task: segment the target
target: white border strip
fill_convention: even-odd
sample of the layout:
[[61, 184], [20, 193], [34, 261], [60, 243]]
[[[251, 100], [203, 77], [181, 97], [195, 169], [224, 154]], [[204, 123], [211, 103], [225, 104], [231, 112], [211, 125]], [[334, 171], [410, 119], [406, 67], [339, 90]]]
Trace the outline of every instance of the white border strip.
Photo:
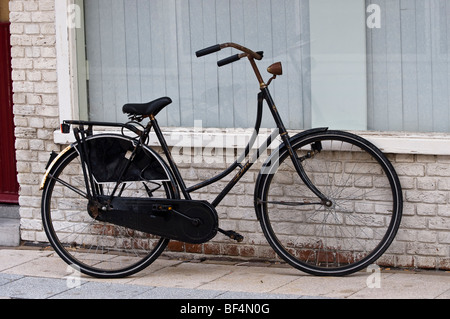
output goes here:
[[[400, 154], [440, 155], [450, 155], [450, 135], [446, 134], [433, 134], [429, 133], [417, 134], [396, 133], [374, 132], [361, 132], [352, 132], [370, 141], [385, 153]], [[229, 129], [225, 130], [217, 129], [207, 129], [202, 132], [202, 146], [206, 147], [210, 146], [210, 141], [219, 140], [244, 141], [248, 141], [252, 133], [252, 130], [236, 129]], [[199, 132], [192, 129], [187, 129], [163, 128], [164, 135], [170, 147], [190, 146], [199, 136]], [[75, 141], [73, 134], [63, 134], [59, 131], [55, 131], [54, 136], [54, 143], [64, 145], [69, 144]], [[152, 133], [149, 146], [159, 147], [156, 136]], [[263, 133], [258, 138], [257, 144], [263, 142], [268, 135]], [[290, 131], [290, 135], [293, 136], [300, 131]], [[231, 147], [240, 148], [240, 142], [239, 145], [231, 145]], [[271, 147], [278, 145], [276, 141]]]

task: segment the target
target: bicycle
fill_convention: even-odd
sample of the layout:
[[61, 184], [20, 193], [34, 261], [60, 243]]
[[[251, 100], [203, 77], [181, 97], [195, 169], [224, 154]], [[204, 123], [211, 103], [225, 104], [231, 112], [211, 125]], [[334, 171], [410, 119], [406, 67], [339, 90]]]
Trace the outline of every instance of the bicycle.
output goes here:
[[[377, 260], [391, 244], [398, 230], [402, 213], [402, 191], [398, 177], [391, 163], [375, 145], [352, 133], [321, 128], [306, 130], [290, 138], [268, 89], [271, 82], [283, 73], [280, 61], [267, 68], [272, 77], [265, 83], [255, 62], [263, 59], [263, 52], [255, 52], [234, 42], [217, 45], [196, 52], [197, 58], [231, 47], [242, 52], [218, 62], [218, 67], [247, 58], [252, 67], [259, 85], [257, 117], [254, 132], [242, 154], [225, 170], [216, 176], [187, 188], [156, 119], [157, 114], [172, 102], [170, 98], [164, 97], [146, 104], [128, 104], [123, 106], [123, 112], [129, 115], [130, 122], [116, 123], [85, 121], [62, 121], [61, 132], [68, 134], [72, 126], [76, 141], [58, 154], [51, 154], [41, 186], [43, 227], [51, 245], [62, 259], [87, 275], [104, 278], [129, 276], [145, 268], [158, 258], [171, 240], [195, 244], [205, 243], [221, 233], [238, 242], [243, 242], [243, 236], [235, 231], [220, 229], [216, 208], [230, 191], [276, 138], [280, 138], [282, 143], [263, 164], [255, 185], [254, 204], [257, 219], [268, 242], [282, 260], [301, 271], [320, 276], [342, 276], [361, 270]], [[234, 172], [234, 176], [212, 202], [193, 200], [190, 193], [219, 181]], [[260, 130], [264, 101], [268, 106], [277, 128], [256, 151], [250, 154]], [[156, 136], [166, 160], [147, 144], [152, 128]], [[121, 128], [121, 133], [93, 134], [93, 126]], [[140, 123], [146, 118], [150, 119], [145, 126]]]

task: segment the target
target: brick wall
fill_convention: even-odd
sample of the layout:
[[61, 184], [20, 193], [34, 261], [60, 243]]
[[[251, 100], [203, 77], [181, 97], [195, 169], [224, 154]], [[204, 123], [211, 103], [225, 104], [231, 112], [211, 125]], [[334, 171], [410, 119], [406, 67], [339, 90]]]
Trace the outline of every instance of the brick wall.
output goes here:
[[[18, 176], [20, 191], [21, 236], [24, 241], [45, 241], [40, 215], [40, 204], [41, 196], [39, 186], [50, 152], [61, 150], [62, 145], [56, 145], [53, 140], [53, 132], [59, 125], [58, 93], [56, 63], [56, 48], [54, 0], [11, 0], [10, 7], [13, 79], [14, 83], [14, 111], [15, 115]], [[397, 237], [389, 250], [382, 258], [383, 263], [390, 266], [450, 269], [450, 156], [389, 155], [400, 176], [405, 197], [404, 217]], [[194, 253], [198, 256], [205, 255], [214, 255], [241, 256], [245, 258], [276, 258], [272, 250], [266, 243], [253, 211], [253, 187], [258, 171], [252, 169], [223, 202], [218, 211], [222, 228], [235, 230], [244, 234], [246, 238], [243, 243], [237, 244], [221, 235], [217, 236], [213, 241], [202, 245], [187, 245], [175, 242], [171, 243], [169, 249], [179, 254]], [[182, 164], [181, 169], [189, 185], [212, 176], [216, 172], [225, 167], [221, 164], [201, 164]], [[203, 199], [212, 199], [221, 189], [222, 184], [210, 185], [197, 196]]]
[[[450, 269], [450, 157], [443, 156], [387, 154], [399, 174], [403, 189], [404, 201], [403, 219], [398, 233], [393, 243], [386, 253], [380, 258], [379, 263], [386, 266], [431, 269]], [[225, 229], [233, 229], [244, 235], [245, 239], [243, 243], [235, 243], [219, 235], [211, 242], [201, 245], [189, 245], [178, 243], [171, 243], [170, 249], [181, 252], [192, 252], [202, 254], [241, 256], [249, 258], [276, 258], [275, 254], [267, 244], [254, 213], [253, 202], [254, 183], [260, 170], [256, 168], [249, 171], [242, 180], [218, 208], [221, 227]], [[182, 166], [181, 171], [189, 186], [211, 177], [225, 168], [224, 164], [212, 164], [201, 163]], [[225, 184], [226, 180], [199, 191], [197, 199], [213, 200]]]
[[40, 216], [39, 184], [50, 150], [58, 151], [61, 147], [53, 143], [53, 131], [59, 126], [58, 108], [56, 61], [56, 49], [54, 0], [40, 0], [38, 1], [10, 1], [10, 9], [13, 80], [13, 97], [16, 131], [16, 151], [18, 175], [18, 181], [20, 185], [20, 195], [21, 235], [23, 240], [39, 240], [43, 238]]

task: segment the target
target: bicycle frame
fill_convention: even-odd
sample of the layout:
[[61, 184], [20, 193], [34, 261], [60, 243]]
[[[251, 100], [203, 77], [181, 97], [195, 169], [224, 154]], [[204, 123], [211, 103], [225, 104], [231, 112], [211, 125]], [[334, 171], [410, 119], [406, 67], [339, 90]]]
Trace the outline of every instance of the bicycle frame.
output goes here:
[[[258, 101], [257, 118], [253, 133], [244, 151], [233, 164], [219, 174], [207, 180], [189, 187], [187, 187], [172, 157], [171, 153], [155, 117], [150, 116], [151, 124], [155, 131], [157, 137], [183, 195], [187, 199], [191, 199], [190, 193], [198, 190], [221, 180], [230, 174], [239, 167], [238, 172], [211, 203], [212, 206], [217, 207], [224, 198], [230, 191], [248, 171], [279, 135], [288, 148], [293, 163], [302, 180], [313, 193], [317, 195], [324, 205], [329, 205], [329, 200], [312, 183], [304, 171], [291, 147], [289, 135], [280, 117], [267, 86], [262, 88], [258, 96]], [[241, 163], [249, 154], [255, 143], [259, 132], [262, 118], [264, 101], [266, 101], [271, 111], [273, 117], [278, 127], [244, 164]]]
[[[187, 187], [181, 174], [175, 162], [156, 118], [152, 115], [149, 116], [150, 121], [143, 131], [136, 129], [134, 125], [102, 122], [76, 121], [64, 121], [63, 125], [70, 124], [80, 125], [82, 129], [78, 131], [82, 133], [92, 134], [92, 126], [102, 126], [121, 127], [131, 130], [139, 136], [139, 140], [136, 145], [136, 148], [148, 138], [151, 128], [153, 128], [159, 142], [182, 194], [188, 200], [192, 199], [190, 193], [196, 191], [223, 179], [239, 167], [239, 170], [231, 180], [211, 203], [212, 206], [217, 207], [224, 198], [230, 191], [248, 171], [279, 135], [284, 144], [288, 149], [294, 167], [302, 180], [307, 186], [321, 201], [323, 205], [330, 206], [331, 202], [312, 183], [304, 171], [290, 143], [290, 137], [284, 125], [277, 108], [273, 100], [268, 87], [272, 80], [276, 78], [276, 74], [266, 85], [255, 62], [255, 59], [262, 60], [262, 52], [256, 53], [248, 49], [233, 43], [227, 43], [225, 44], [205, 49], [206, 51], [197, 56], [205, 55], [216, 51], [222, 47], [233, 47], [245, 53], [226, 59], [219, 62], [219, 66], [224, 65], [239, 60], [240, 58], [247, 57], [252, 67], [260, 86], [261, 91], [258, 95], [257, 114], [256, 121], [253, 133], [243, 153], [238, 157], [236, 161], [225, 170], [219, 174], [209, 179], [192, 186]], [[253, 154], [243, 165], [242, 163], [249, 154], [255, 143], [260, 130], [262, 118], [264, 100], [268, 106], [277, 127], [267, 139]], [[88, 172], [84, 171], [86, 183], [93, 178], [88, 178]], [[89, 126], [88, 130], [84, 132], [83, 125]], [[94, 193], [96, 188], [92, 186]]]
[[257, 119], [253, 133], [245, 149], [238, 159], [225, 170], [219, 174], [207, 180], [186, 188], [186, 186], [183, 179], [173, 159], [157, 121], [154, 117], [151, 117], [151, 124], [154, 130], [165, 155], [184, 196], [187, 199], [191, 199], [190, 193], [196, 191], [221, 180], [232, 173], [236, 168], [240, 169], [232, 179], [212, 202], [212, 206], [217, 207], [223, 199], [253, 165], [256, 161], [267, 149], [275, 138], [280, 134], [275, 130], [247, 161], [244, 165], [242, 161], [248, 156], [256, 141], [259, 132], [262, 119], [263, 107], [263, 102], [265, 98], [264, 94], [262, 91], [258, 96], [258, 102]]
[[[150, 115], [151, 123], [159, 141], [168, 160], [175, 177], [181, 188], [181, 191], [186, 199], [191, 199], [190, 193], [214, 183], [222, 179], [232, 173], [235, 169], [239, 167], [239, 171], [212, 202], [212, 206], [217, 207], [223, 199], [260, 157], [277, 137], [281, 136], [283, 142], [289, 150], [290, 157], [297, 172], [303, 181], [307, 186], [321, 201], [326, 206], [332, 206], [331, 201], [316, 188], [304, 171], [297, 158], [290, 143], [290, 137], [285, 127], [275, 104], [269, 91], [268, 86], [275, 77], [281, 74], [281, 63], [277, 63], [269, 67], [269, 72], [272, 67], [277, 70], [271, 73], [275, 75], [269, 80], [268, 84], [265, 83], [254, 59], [261, 60], [263, 52], [254, 52], [240, 45], [233, 43], [225, 43], [220, 45], [216, 45], [196, 52], [198, 57], [219, 51], [223, 48], [230, 47], [240, 50], [245, 53], [236, 55], [218, 62], [219, 67], [242, 59], [241, 58], [247, 57], [251, 65], [260, 86], [261, 91], [258, 95], [258, 100], [257, 117], [253, 134], [249, 142], [241, 156], [226, 170], [214, 177], [190, 187], [186, 187], [183, 179], [176, 165], [155, 117]], [[255, 142], [260, 129], [262, 117], [264, 100], [267, 104], [277, 127], [277, 128], [257, 150], [249, 160], [244, 164], [241, 163], [248, 155]]]

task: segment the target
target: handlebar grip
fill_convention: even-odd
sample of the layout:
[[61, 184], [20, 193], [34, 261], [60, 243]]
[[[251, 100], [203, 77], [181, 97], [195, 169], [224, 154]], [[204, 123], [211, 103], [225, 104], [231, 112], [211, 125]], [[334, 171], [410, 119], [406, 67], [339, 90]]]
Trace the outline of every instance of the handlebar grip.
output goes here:
[[237, 54], [230, 57], [224, 59], [217, 62], [218, 66], [221, 67], [234, 62], [240, 60], [240, 58], [241, 58], [239, 54]]
[[221, 50], [221, 46], [218, 44], [213, 46], [197, 51], [196, 54], [197, 57], [200, 57], [217, 52]]

